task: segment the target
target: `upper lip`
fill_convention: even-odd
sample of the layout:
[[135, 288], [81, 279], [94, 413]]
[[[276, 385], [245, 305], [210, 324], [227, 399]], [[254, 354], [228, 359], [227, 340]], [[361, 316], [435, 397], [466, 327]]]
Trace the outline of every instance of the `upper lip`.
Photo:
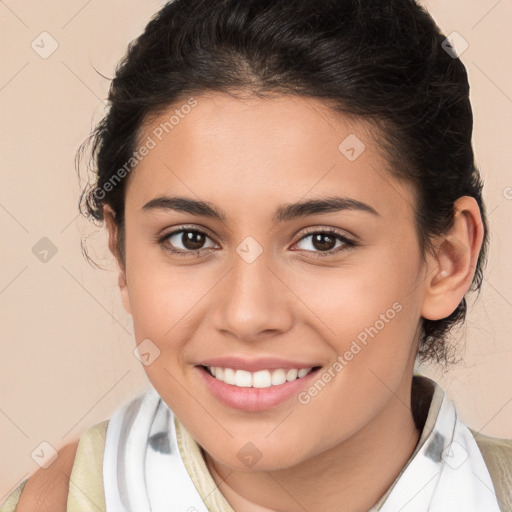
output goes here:
[[200, 362], [199, 365], [214, 367], [230, 368], [236, 370], [238, 369], [253, 372], [262, 370], [285, 369], [295, 369], [312, 368], [320, 365], [313, 363], [307, 363], [298, 361], [288, 360], [272, 357], [262, 357], [251, 359], [244, 357], [232, 355], [234, 356], [216, 357], [207, 359]]

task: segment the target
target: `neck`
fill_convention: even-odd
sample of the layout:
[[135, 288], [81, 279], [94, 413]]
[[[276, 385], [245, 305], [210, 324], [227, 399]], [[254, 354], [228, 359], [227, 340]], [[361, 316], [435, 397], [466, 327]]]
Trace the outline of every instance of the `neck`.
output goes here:
[[373, 420], [355, 434], [334, 447], [293, 467], [272, 471], [239, 471], [223, 465], [205, 453], [206, 464], [220, 490], [234, 510], [246, 512], [273, 512], [285, 510], [289, 512], [317, 512], [328, 510], [336, 510], [342, 512], [365, 512], [379, 501], [397, 477], [414, 451], [419, 439], [421, 420], [404, 404], [411, 404], [411, 385], [399, 397], [393, 394], [387, 404]]

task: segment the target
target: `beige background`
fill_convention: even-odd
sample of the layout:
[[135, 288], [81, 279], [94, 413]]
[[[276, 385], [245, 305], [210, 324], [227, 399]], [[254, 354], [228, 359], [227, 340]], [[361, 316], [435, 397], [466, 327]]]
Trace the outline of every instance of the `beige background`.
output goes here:
[[[4, 49], [0, 75], [2, 184], [0, 195], [0, 216], [3, 234], [0, 289], [2, 355], [0, 361], [0, 435], [1, 443], [0, 503], [11, 489], [39, 467], [30, 456], [46, 440], [57, 450], [82, 434], [88, 427], [111, 416], [120, 405], [147, 384], [144, 371], [132, 352], [134, 345], [131, 318], [123, 311], [117, 287], [115, 267], [107, 249], [105, 233], [77, 215], [77, 203], [80, 187], [74, 167], [75, 151], [101, 116], [109, 83], [94, 70], [110, 77], [128, 42], [138, 35], [163, 2], [155, 0], [92, 0], [52, 1], [0, 0], [0, 39]], [[512, 282], [510, 217], [512, 210], [511, 144], [512, 140], [512, 72], [510, 67], [512, 6], [511, 0], [430, 0], [426, 5], [447, 35], [456, 30], [470, 45], [461, 57], [469, 71], [475, 119], [474, 145], [477, 160], [486, 181], [485, 193], [491, 226], [492, 245], [483, 291], [471, 311], [467, 325], [458, 336], [465, 347], [465, 362], [444, 375], [427, 367], [421, 371], [436, 378], [454, 400], [464, 422], [489, 435], [512, 437]], [[58, 252], [43, 263], [31, 250], [44, 236], [51, 240]], [[81, 255], [80, 238], [86, 238], [93, 257], [108, 269], [104, 271], [92, 268]], [[50, 36], [38, 36], [45, 31], [58, 43], [57, 51], [44, 59], [31, 48], [32, 41], [39, 52], [51, 50]]]

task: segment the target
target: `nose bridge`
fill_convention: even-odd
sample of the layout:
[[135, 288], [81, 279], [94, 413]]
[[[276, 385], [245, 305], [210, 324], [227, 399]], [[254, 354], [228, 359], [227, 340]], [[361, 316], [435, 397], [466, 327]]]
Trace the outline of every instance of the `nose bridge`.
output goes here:
[[269, 260], [270, 252], [269, 248], [264, 246], [266, 242], [259, 237], [257, 239], [252, 236], [248, 235], [236, 246], [232, 258], [232, 269], [230, 278], [233, 282], [234, 286], [242, 290], [242, 293], [259, 293], [259, 288], [268, 283], [268, 279], [270, 272], [267, 266], [273, 264]]
[[236, 250], [237, 254], [233, 256], [233, 262], [232, 269], [228, 278], [227, 294], [230, 300], [239, 310], [249, 309], [251, 311], [259, 310], [259, 314], [262, 315], [262, 308], [270, 306], [270, 293], [271, 287], [270, 276], [272, 275], [268, 268], [269, 262], [267, 256], [267, 252], [256, 246], [254, 241], [243, 241]]
[[230, 331], [242, 339], [252, 339], [262, 331], [283, 329], [289, 319], [286, 311], [281, 289], [282, 285], [275, 282], [274, 273], [270, 270], [273, 266], [269, 259], [270, 251], [266, 251], [253, 239], [246, 239], [238, 247], [233, 257], [231, 269], [225, 277], [217, 305], [217, 311], [215, 316], [218, 329]]

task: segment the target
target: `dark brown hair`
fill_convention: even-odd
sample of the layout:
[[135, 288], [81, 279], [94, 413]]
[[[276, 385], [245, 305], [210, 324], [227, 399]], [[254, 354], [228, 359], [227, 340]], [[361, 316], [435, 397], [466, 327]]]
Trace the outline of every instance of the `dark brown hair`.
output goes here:
[[[444, 36], [428, 13], [414, 0], [175, 0], [168, 3], [151, 19], [142, 35], [130, 44], [127, 53], [118, 66], [109, 91], [109, 111], [80, 149], [77, 158], [92, 143], [90, 164], [97, 173], [82, 193], [79, 211], [97, 221], [103, 221], [103, 206], [107, 204], [114, 210], [119, 231], [119, 256], [124, 263], [124, 197], [129, 170], [135, 165], [139, 134], [144, 123], [165, 111], [171, 105], [208, 91], [223, 92], [234, 96], [241, 91], [263, 97], [272, 93], [297, 95], [324, 100], [337, 112], [363, 117], [377, 127], [389, 158], [389, 170], [396, 177], [411, 183], [415, 191], [415, 207], [418, 242], [423, 256], [433, 248], [432, 242], [453, 225], [455, 200], [464, 195], [474, 197], [480, 207], [485, 233], [471, 289], [480, 291], [488, 243], [487, 224], [482, 196], [482, 181], [475, 165], [471, 141], [473, 121], [466, 70], [460, 59], [443, 48]], [[454, 312], [446, 318], [434, 321], [422, 319], [418, 356], [420, 361], [448, 362], [450, 354], [447, 338], [453, 326], [465, 320], [466, 302], [464, 297]]]

